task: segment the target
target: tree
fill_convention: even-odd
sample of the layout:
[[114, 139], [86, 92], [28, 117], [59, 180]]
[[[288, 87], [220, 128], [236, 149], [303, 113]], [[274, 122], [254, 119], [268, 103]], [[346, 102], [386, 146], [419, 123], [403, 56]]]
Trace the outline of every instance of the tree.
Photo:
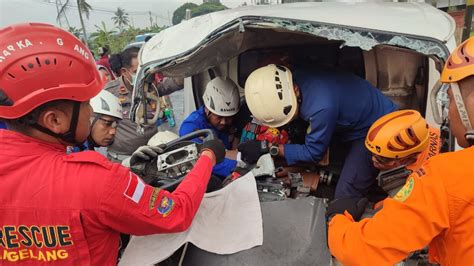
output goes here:
[[70, 26], [68, 29], [68, 31], [74, 35], [78, 38], [82, 37], [80, 36], [81, 34], [81, 30], [73, 26]]
[[172, 18], [173, 25], [175, 25], [181, 22], [185, 17], [186, 9], [190, 9], [191, 11], [192, 17], [195, 17], [206, 14], [222, 10], [227, 9], [227, 7], [218, 2], [207, 2], [198, 6], [198, 5], [191, 3], [186, 3], [174, 11], [173, 16], [173, 20]]
[[112, 42], [112, 38], [116, 31], [112, 30], [108, 30], [105, 23], [102, 21], [100, 25], [95, 25], [95, 27], [97, 31], [91, 34], [91, 39], [94, 38], [94, 43], [95, 43], [99, 46], [103, 46], [108, 45]]
[[165, 28], [166, 28], [165, 26], [161, 27], [156, 24], [154, 24], [154, 25], [145, 29], [145, 32], [153, 32], [157, 33], [164, 29]]
[[128, 26], [129, 24], [129, 14], [125, 12], [125, 10], [119, 7], [118, 7], [116, 12], [114, 13], [115, 15], [112, 19], [114, 23], [120, 30], [120, 32], [124, 32], [123, 31], [124, 26]]
[[193, 3], [186, 3], [176, 9], [173, 14], [172, 21], [173, 25], [175, 25], [179, 23], [185, 18], [186, 10], [187, 9], [191, 9], [191, 10], [196, 7], [198, 7], [199, 6]]
[[[86, 30], [83, 17], [83, 13], [85, 15], [88, 20], [89, 18], [90, 12], [93, 8], [85, 1], [87, 0], [76, 0], [77, 8], [78, 8], [79, 16], [83, 33], [84, 40], [87, 46], [88, 40], [87, 34]], [[70, 4], [72, 0], [66, 0], [64, 4], [62, 6], [58, 13], [57, 19], [59, 20], [62, 17], [66, 17], [66, 12], [69, 8], [72, 5]]]
[[195, 8], [191, 9], [192, 16], [195, 17], [206, 14], [227, 9], [227, 7], [219, 3], [213, 3], [207, 2], [209, 3], [204, 3]]

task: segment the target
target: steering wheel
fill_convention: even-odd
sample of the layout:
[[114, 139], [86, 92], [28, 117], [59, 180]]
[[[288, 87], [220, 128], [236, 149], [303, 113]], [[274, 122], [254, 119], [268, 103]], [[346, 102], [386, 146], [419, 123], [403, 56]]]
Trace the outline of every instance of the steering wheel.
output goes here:
[[[144, 180], [151, 185], [157, 187], [170, 191], [173, 191], [184, 179], [187, 174], [193, 167], [199, 157], [200, 145], [192, 140], [196, 138], [201, 138], [205, 141], [216, 139], [216, 137], [213, 131], [209, 129], [204, 129], [202, 130], [198, 130], [169, 142], [165, 144], [164, 152], [158, 155], [157, 157], [146, 164], [144, 174]], [[216, 176], [211, 176], [211, 180], [209, 181], [208, 190], [216, 190], [222, 187], [220, 180]]]

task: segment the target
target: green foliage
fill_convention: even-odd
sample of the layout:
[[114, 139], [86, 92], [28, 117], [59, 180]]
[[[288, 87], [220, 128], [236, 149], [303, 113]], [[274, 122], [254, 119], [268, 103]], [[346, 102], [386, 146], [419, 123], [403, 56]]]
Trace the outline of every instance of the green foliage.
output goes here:
[[175, 25], [181, 22], [185, 17], [186, 9], [190, 9], [191, 11], [191, 17], [195, 17], [206, 14], [227, 9], [227, 7], [218, 2], [207, 2], [209, 3], [204, 3], [198, 6], [198, 5], [191, 3], [186, 3], [174, 11], [172, 21], [173, 25]]
[[195, 17], [206, 14], [226, 9], [228, 8], [220, 3], [204, 3], [191, 10], [192, 17]]
[[121, 52], [126, 45], [135, 41], [135, 36], [138, 35], [151, 32], [158, 32], [164, 29], [156, 25], [152, 27], [147, 28], [143, 29], [136, 28], [129, 26], [118, 33], [115, 29], [108, 30], [104, 22], [99, 25], [95, 25], [96, 31], [91, 34], [90, 43], [89, 47], [92, 51], [96, 52], [99, 46], [108, 45], [112, 54]]
[[68, 31], [78, 38], [80, 39], [81, 37], [81, 29], [79, 29], [73, 26], [72, 26], [68, 28]]
[[[88, 47], [97, 54], [98, 47], [105, 46], [107, 45], [110, 49], [110, 53], [112, 54], [121, 52], [126, 45], [135, 41], [135, 36], [152, 32], [157, 33], [167, 27], [161, 27], [156, 24], [150, 27], [144, 29], [136, 28], [130, 25], [129, 24], [129, 14], [122, 8], [118, 8], [112, 20], [117, 27], [110, 29], [109, 30], [103, 20], [99, 25], [95, 25], [95, 32], [91, 33], [88, 40]], [[66, 17], [66, 11], [71, 5], [69, 4], [75, 1], [81, 8], [81, 14], [88, 16], [89, 11], [91, 10], [91, 6], [84, 0], [66, 0], [59, 12], [57, 19], [63, 16]], [[67, 30], [82, 40], [85, 35], [84, 27], [81, 29], [74, 27], [69, 27]], [[82, 20], [81, 23], [83, 25]]]
[[111, 41], [112, 37], [115, 33], [115, 31], [113, 30], [108, 30], [104, 22], [102, 21], [100, 26], [96, 25], [95, 24], [96, 32], [93, 32], [90, 36], [92, 40], [93, 38], [93, 43], [97, 44], [97, 46], [100, 46], [109, 45]]
[[175, 25], [179, 23], [185, 18], [186, 10], [186, 9], [190, 9], [191, 11], [194, 7], [195, 8], [199, 6], [193, 3], [186, 3], [176, 9], [173, 14], [172, 21], [173, 25]]
[[156, 25], [154, 25], [151, 27], [147, 27], [145, 30], [145, 32], [152, 32], [157, 33], [166, 28], [166, 26], [161, 27], [155, 24]]

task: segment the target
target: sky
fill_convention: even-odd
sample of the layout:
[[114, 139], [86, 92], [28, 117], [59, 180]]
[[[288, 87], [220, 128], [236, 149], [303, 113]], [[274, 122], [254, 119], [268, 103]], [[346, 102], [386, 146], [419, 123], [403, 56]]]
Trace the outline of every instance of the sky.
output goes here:
[[[115, 27], [111, 19], [113, 13], [119, 7], [123, 8], [126, 12], [130, 14], [131, 22], [136, 27], [144, 28], [150, 25], [150, 17], [147, 12], [151, 11], [153, 21], [156, 20], [158, 25], [170, 25], [173, 12], [182, 4], [188, 2], [193, 2], [197, 4], [201, 4], [203, 0], [136, 0], [132, 1], [110, 0], [86, 0], [96, 10], [91, 12], [89, 20], [85, 21], [87, 30], [95, 31], [95, 25], [99, 25], [104, 20], [108, 29]], [[58, 25], [60, 24], [56, 21], [57, 12], [55, 4], [56, 0], [0, 0], [0, 28], [11, 24], [23, 22], [41, 22]], [[68, 13], [69, 24], [80, 29], [80, 22], [76, 8], [70, 8]], [[237, 7], [250, 0], [220, 0], [223, 4], [230, 8]], [[75, 6], [76, 0], [70, 0]], [[67, 0], [61, 0], [64, 4]]]

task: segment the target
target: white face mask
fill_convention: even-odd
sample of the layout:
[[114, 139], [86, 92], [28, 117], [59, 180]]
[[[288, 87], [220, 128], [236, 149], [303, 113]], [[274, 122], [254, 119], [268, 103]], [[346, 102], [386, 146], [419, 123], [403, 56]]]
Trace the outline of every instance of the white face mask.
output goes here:
[[131, 84], [133, 87], [136, 81], [137, 74], [132, 74], [131, 77]]
[[130, 76], [130, 79], [127, 79], [131, 86], [133, 87], [135, 83], [137, 75], [136, 73], [134, 74], [127, 70]]

